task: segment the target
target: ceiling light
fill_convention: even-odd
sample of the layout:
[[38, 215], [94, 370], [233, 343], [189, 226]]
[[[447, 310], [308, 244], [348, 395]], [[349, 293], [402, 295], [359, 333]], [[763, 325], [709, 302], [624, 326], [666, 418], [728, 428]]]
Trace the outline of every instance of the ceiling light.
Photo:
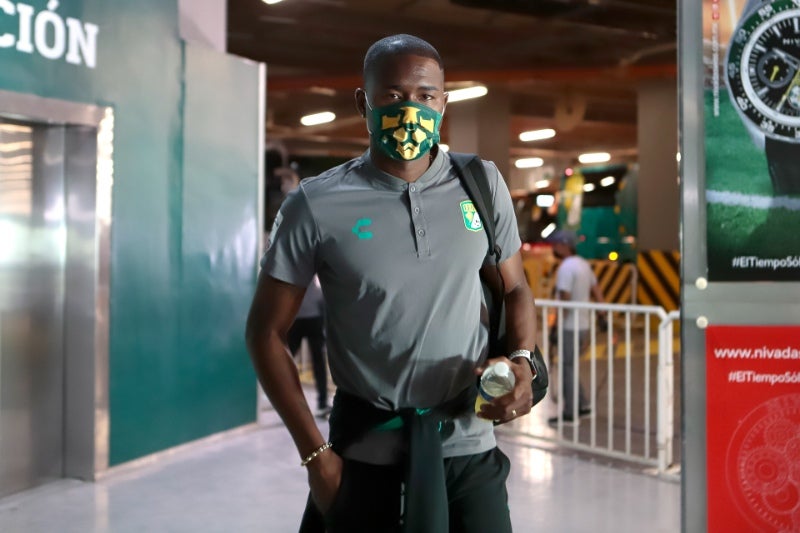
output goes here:
[[587, 153], [579, 155], [578, 159], [580, 163], [584, 164], [595, 163], [600, 163], [609, 161], [611, 157], [609, 153], [603, 152], [597, 153]]
[[547, 208], [553, 205], [555, 201], [555, 197], [552, 195], [538, 195], [536, 198], [536, 205], [540, 207]]
[[445, 152], [449, 152], [450, 148], [448, 144], [440, 143], [438, 145], [440, 150], [444, 151]]
[[522, 132], [519, 136], [520, 140], [525, 142], [541, 140], [552, 138], [556, 135], [555, 129], [541, 129], [539, 130], [534, 130]]
[[269, 5], [276, 4], [284, 0], [261, 0], [265, 3]]
[[606, 177], [605, 177], [600, 180], [600, 184], [601, 186], [606, 187], [614, 184], [616, 180], [614, 176], [608, 176]]
[[322, 124], [331, 122], [337, 117], [334, 113], [325, 111], [327, 112], [322, 112], [308, 115], [304, 116], [300, 119], [301, 124], [306, 126], [310, 126]]
[[550, 186], [550, 181], [545, 179], [546, 180], [540, 180], [535, 183], [536, 188], [539, 189], [546, 188]]
[[586, 192], [592, 192], [595, 188], [595, 184], [593, 183], [587, 183], [583, 185], [583, 191]]
[[515, 167], [520, 169], [541, 167], [543, 164], [543, 158], [532, 157], [534, 158], [525, 158], [519, 159], [515, 161]]
[[448, 103], [451, 103], [474, 98], [482, 97], [488, 93], [488, 89], [484, 86], [475, 86], [466, 88], [453, 90], [448, 92]]
[[541, 234], [540, 234], [543, 239], [546, 239], [556, 228], [556, 224], [554, 223], [550, 223], [549, 225], [542, 230]]

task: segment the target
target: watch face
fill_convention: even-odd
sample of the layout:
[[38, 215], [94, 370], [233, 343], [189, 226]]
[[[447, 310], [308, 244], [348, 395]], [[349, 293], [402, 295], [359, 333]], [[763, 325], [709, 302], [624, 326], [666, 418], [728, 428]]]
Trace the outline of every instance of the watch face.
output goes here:
[[728, 85], [734, 102], [744, 116], [755, 124], [766, 136], [794, 143], [800, 143], [800, 0], [775, 0], [760, 7], [744, 18], [733, 35], [728, 49], [727, 66]]

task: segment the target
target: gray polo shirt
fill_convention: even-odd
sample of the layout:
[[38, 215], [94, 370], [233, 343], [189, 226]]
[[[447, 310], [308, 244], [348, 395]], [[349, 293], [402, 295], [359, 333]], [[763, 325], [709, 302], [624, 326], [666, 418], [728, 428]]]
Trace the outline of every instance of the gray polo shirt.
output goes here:
[[[368, 153], [301, 183], [286, 199], [275, 221], [268, 250], [262, 262], [267, 275], [298, 286], [307, 286], [315, 273], [320, 277], [328, 319], [328, 350], [330, 370], [336, 386], [383, 409], [422, 408], [438, 406], [475, 382], [474, 368], [486, 357], [487, 327], [481, 319], [483, 303], [478, 269], [487, 260], [488, 241], [446, 153], [440, 151], [427, 171], [413, 184], [379, 170], [371, 161]], [[497, 238], [504, 260], [518, 252], [520, 242], [510, 194], [494, 163], [484, 162], [494, 200]], [[484, 452], [496, 446], [491, 423], [477, 418], [471, 411], [456, 420], [454, 431], [443, 443], [444, 457]], [[371, 441], [368, 446], [354, 446], [354, 458], [377, 463], [388, 461]]]

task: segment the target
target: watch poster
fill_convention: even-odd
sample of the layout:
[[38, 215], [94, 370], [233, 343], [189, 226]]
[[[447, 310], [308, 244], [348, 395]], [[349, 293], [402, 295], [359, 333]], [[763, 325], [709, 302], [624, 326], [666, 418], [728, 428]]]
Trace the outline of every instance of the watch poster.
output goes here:
[[772, 532], [779, 533], [800, 531], [800, 326], [709, 326], [706, 331], [707, 505], [709, 533], [754, 532]]
[[703, 36], [704, 92], [708, 276], [710, 281], [800, 281], [800, 0], [703, 0]]

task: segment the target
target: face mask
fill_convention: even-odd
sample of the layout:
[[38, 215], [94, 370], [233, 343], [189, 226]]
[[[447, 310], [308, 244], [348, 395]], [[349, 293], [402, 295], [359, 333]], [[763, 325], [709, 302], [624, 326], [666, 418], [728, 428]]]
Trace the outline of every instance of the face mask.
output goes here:
[[372, 108], [367, 100], [367, 104], [370, 114], [368, 130], [375, 143], [385, 154], [394, 159], [405, 161], [416, 160], [429, 152], [440, 139], [439, 130], [442, 118], [442, 114], [433, 109], [426, 106], [408, 101], [396, 103], [381, 107]]

